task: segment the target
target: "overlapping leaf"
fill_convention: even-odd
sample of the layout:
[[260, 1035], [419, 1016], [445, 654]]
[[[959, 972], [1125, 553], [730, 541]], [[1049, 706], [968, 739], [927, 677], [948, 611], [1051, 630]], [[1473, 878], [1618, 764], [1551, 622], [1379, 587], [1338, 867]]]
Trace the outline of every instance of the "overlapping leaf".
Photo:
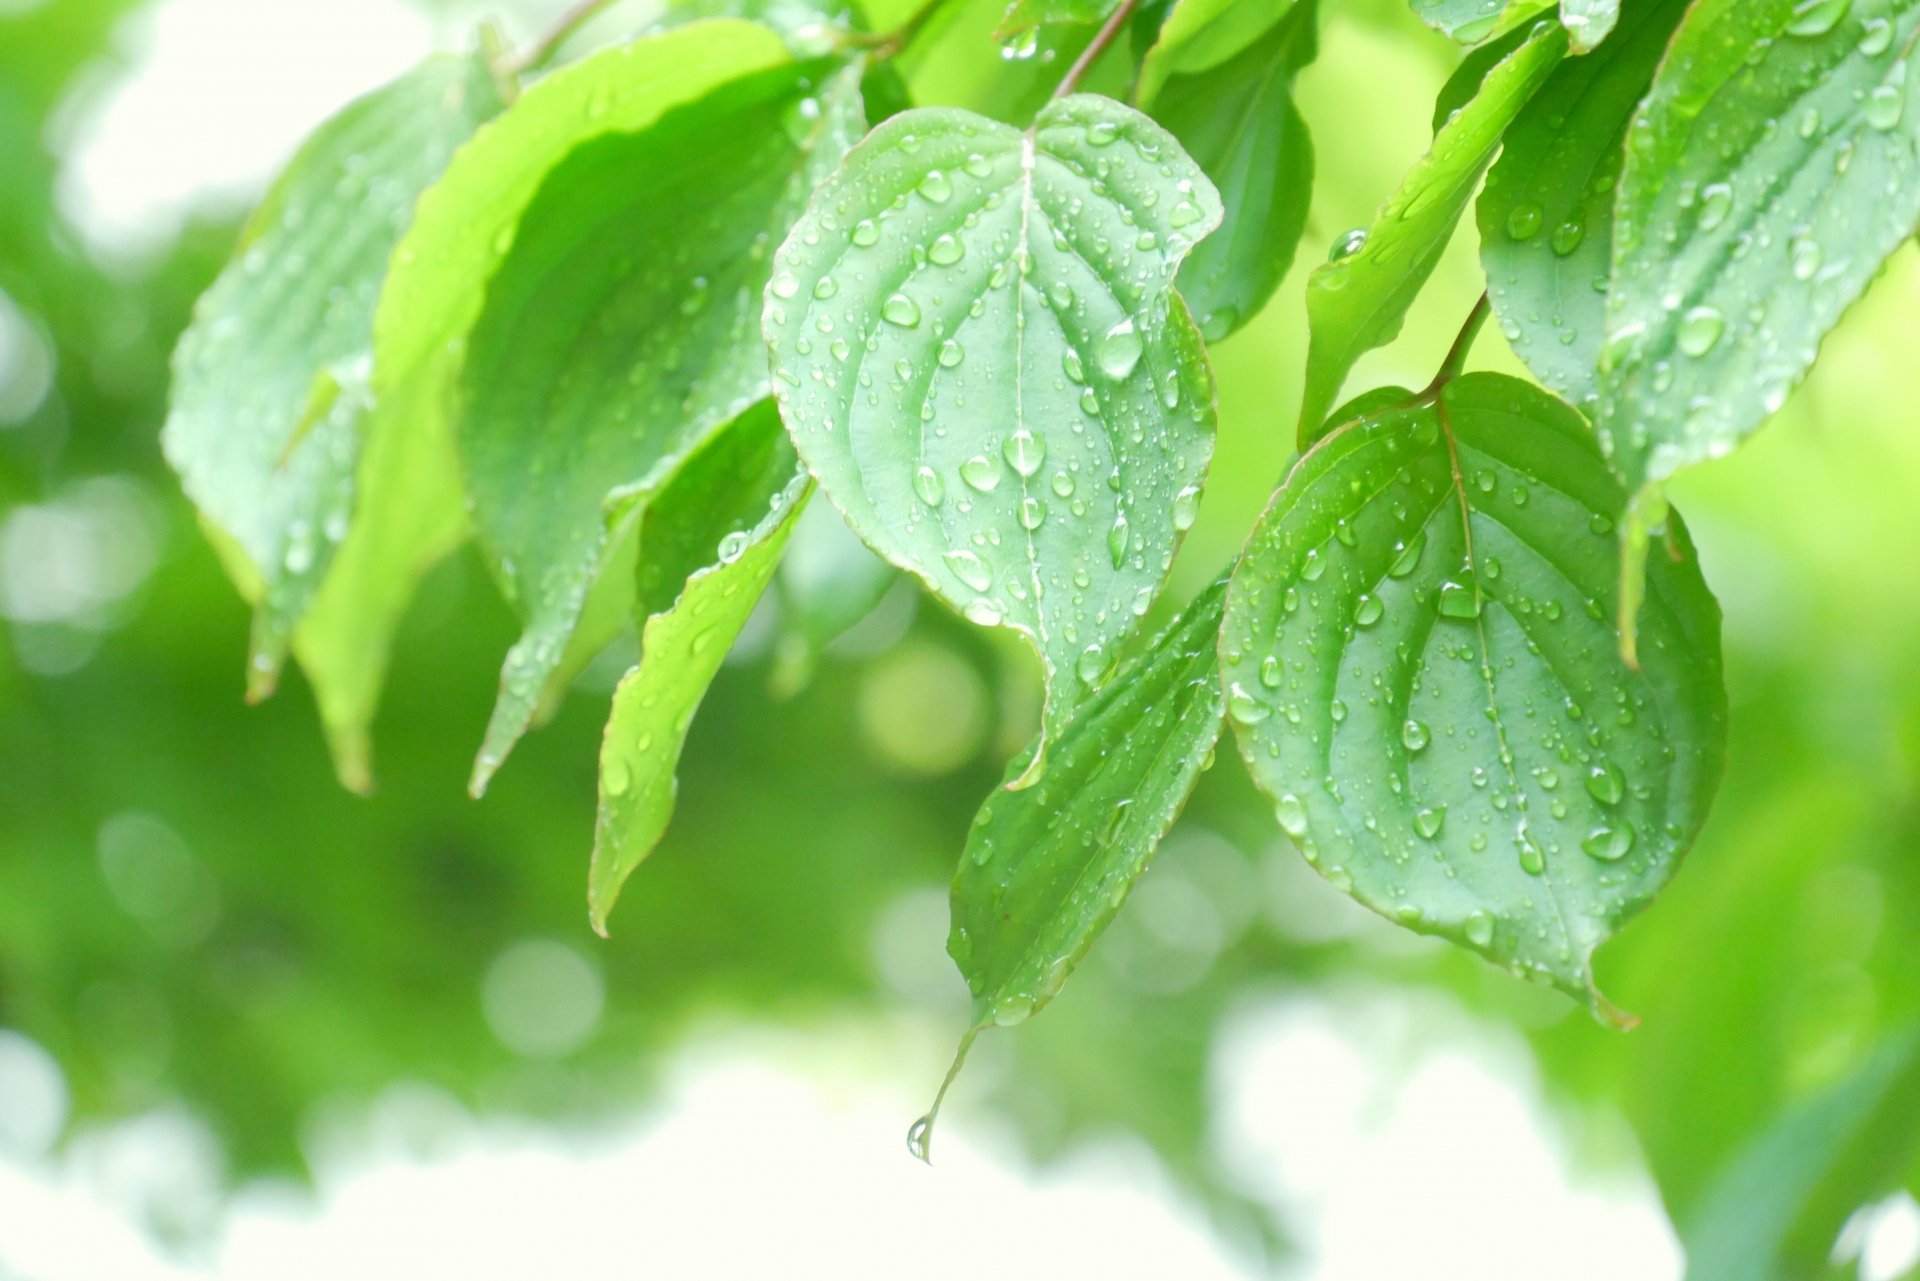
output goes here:
[[1464, 44], [1475, 44], [1514, 28], [1553, 6], [1553, 0], [1410, 0], [1412, 9], [1427, 25]]
[[1606, 326], [1607, 287], [1611, 272], [1613, 205], [1623, 163], [1628, 123], [1686, 7], [1685, 0], [1654, 0], [1631, 8], [1622, 27], [1592, 56], [1564, 61], [1506, 132], [1501, 159], [1492, 167], [1477, 205], [1482, 258], [1494, 313], [1514, 349], [1543, 384], [1592, 415], [1597, 412], [1597, 365]]
[[1299, 0], [1180, 0], [1172, 6], [1143, 59], [1134, 96], [1136, 106], [1151, 111], [1161, 89], [1173, 76], [1197, 74], [1232, 60], [1296, 9]]
[[663, 834], [674, 807], [677, 765], [687, 730], [708, 686], [768, 584], [809, 493], [809, 483], [771, 402], [763, 401], [699, 450], [642, 516], [638, 609], [642, 622], [642, 661], [618, 685], [603, 742], [600, 769], [600, 798], [589, 890], [590, 919], [602, 934], [622, 885]]
[[1591, 983], [1591, 953], [1665, 884], [1703, 821], [1719, 776], [1726, 734], [1717, 612], [1681, 532], [1681, 562], [1663, 556], [1651, 570], [1642, 671], [1622, 663], [1610, 624], [1616, 568], [1612, 532], [1626, 501], [1577, 414], [1540, 390], [1501, 375], [1476, 374], [1447, 383], [1441, 398], [1363, 418], [1331, 433], [1298, 464], [1258, 526], [1231, 586], [1222, 641], [1223, 679], [1244, 757], [1289, 834], [1327, 879], [1377, 911], [1418, 931], [1443, 935], [1611, 1013]]
[[[1307, 217], [1312, 188], [1313, 152], [1307, 126], [1292, 98], [1293, 77], [1314, 58], [1317, 49], [1315, 0], [1297, 0], [1276, 23], [1238, 54], [1203, 72], [1173, 74], [1155, 99], [1152, 113], [1180, 142], [1218, 188], [1226, 211], [1220, 229], [1198, 244], [1179, 273], [1178, 288], [1208, 342], [1222, 340], [1260, 311], [1290, 267]], [[1191, 55], [1197, 41], [1181, 47]]]
[[1211, 183], [1158, 124], [1108, 99], [1079, 94], [1049, 104], [1025, 134], [962, 110], [920, 109], [879, 126], [819, 193], [778, 254], [764, 319], [782, 411], [803, 458], [859, 535], [979, 624], [1009, 626], [1029, 638], [1048, 670], [1043, 742], [1024, 781], [1044, 770], [1044, 744], [1107, 677], [1116, 652], [1158, 593], [1182, 532], [1193, 522], [1213, 436], [1213, 388], [1200, 337], [1170, 284], [1194, 241], [1218, 225], [1222, 209]]
[[[467, 472], [474, 524], [527, 628], [506, 662], [501, 696], [474, 774], [477, 791], [528, 722], [544, 686], [568, 665], [562, 660], [571, 635], [575, 660], [583, 662], [610, 637], [631, 598], [629, 580], [607, 577], [645, 502], [711, 434], [767, 394], [767, 355], [757, 325], [773, 247], [862, 128], [857, 69], [810, 62], [743, 76], [637, 130], [585, 142], [557, 167], [519, 220], [514, 247], [496, 271], [471, 339], [462, 379], [458, 443]], [[597, 611], [604, 626], [596, 636], [587, 625]], [[615, 489], [626, 501], [606, 506]]]
[[1013, 0], [996, 32], [1001, 37], [1011, 36], [1044, 24], [1091, 24], [1103, 21], [1118, 7], [1119, 0]]
[[1302, 449], [1312, 443], [1354, 363], [1364, 352], [1394, 339], [1408, 309], [1436, 265], [1483, 172], [1495, 156], [1504, 130], [1565, 54], [1568, 40], [1561, 28], [1544, 25], [1487, 73], [1476, 96], [1440, 129], [1429, 152], [1410, 171], [1393, 197], [1380, 210], [1362, 241], [1336, 244], [1335, 259], [1313, 271], [1307, 287], [1311, 336], [1299, 434]]
[[1630, 577], [1646, 530], [1658, 524], [1657, 486], [1688, 464], [1727, 453], [1778, 409], [1812, 363], [1819, 343], [1920, 219], [1920, 114], [1909, 101], [1908, 59], [1920, 34], [1920, 1], [1851, 7], [1841, 0], [1704, 0], [1691, 6], [1633, 123], [1617, 202], [1607, 340], [1602, 353], [1601, 437], [1614, 466], [1645, 508], [1627, 531]]
[[442, 56], [429, 59], [393, 83], [355, 102], [325, 124], [303, 145], [244, 231], [232, 262], [202, 298], [177, 351], [170, 414], [162, 433], [163, 448], [202, 512], [243, 550], [258, 585], [249, 687], [255, 698], [271, 692], [292, 634], [329, 570], [351, 525], [363, 423], [373, 408], [370, 381], [373, 315], [389, 254], [410, 222], [419, 193], [439, 176], [457, 147], [502, 106], [491, 74], [478, 56]]

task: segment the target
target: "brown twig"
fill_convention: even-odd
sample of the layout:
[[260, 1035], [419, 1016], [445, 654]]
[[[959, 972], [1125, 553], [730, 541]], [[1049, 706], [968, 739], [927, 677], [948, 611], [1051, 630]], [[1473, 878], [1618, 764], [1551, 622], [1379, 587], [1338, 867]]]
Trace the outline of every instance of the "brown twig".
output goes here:
[[1064, 97], [1076, 90], [1083, 76], [1106, 50], [1133, 13], [1138, 0], [1123, 0], [1119, 6], [1098, 31], [1058, 84], [1052, 96], [1056, 100]]

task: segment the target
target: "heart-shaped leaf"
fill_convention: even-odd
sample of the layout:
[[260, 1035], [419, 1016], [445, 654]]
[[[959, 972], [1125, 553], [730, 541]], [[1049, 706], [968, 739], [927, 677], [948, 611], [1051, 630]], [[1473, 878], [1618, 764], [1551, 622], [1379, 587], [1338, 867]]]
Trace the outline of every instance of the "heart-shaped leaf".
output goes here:
[[1177, 287], [1209, 343], [1226, 337], [1261, 311], [1290, 266], [1306, 220], [1312, 190], [1313, 150], [1306, 124], [1292, 98], [1294, 75], [1313, 60], [1317, 50], [1315, 0], [1300, 0], [1278, 22], [1237, 55], [1203, 73], [1173, 75], [1158, 94], [1152, 114], [1175, 135], [1220, 191], [1226, 213], [1220, 229], [1198, 244], [1180, 271]]
[[1686, 6], [1686, 0], [1654, 0], [1633, 8], [1613, 38], [1591, 56], [1563, 61], [1506, 132], [1501, 157], [1491, 170], [1477, 204], [1482, 260], [1494, 313], [1513, 348], [1543, 384], [1592, 416], [1597, 412], [1597, 364], [1606, 325], [1607, 285], [1610, 275], [1614, 199], [1624, 158], [1627, 125]]
[[295, 627], [304, 616], [350, 528], [363, 423], [373, 407], [370, 382], [373, 316], [391, 250], [411, 221], [417, 196], [442, 173], [455, 149], [502, 106], [492, 74], [477, 56], [438, 56], [349, 106], [318, 129], [290, 162], [242, 234], [233, 260], [200, 301], [176, 354], [171, 410], [161, 436], [164, 450], [204, 515], [243, 549], [259, 586], [248, 684], [253, 698], [271, 692]]
[[1310, 342], [1299, 434], [1300, 447], [1305, 450], [1317, 435], [1356, 359], [1397, 336], [1409, 306], [1429, 278], [1510, 122], [1564, 56], [1568, 43], [1563, 29], [1542, 23], [1541, 28], [1486, 74], [1477, 94], [1439, 130], [1428, 153], [1409, 171], [1395, 195], [1381, 208], [1364, 237], [1336, 244], [1334, 260], [1315, 269], [1307, 285]]
[[1600, 440], [1636, 500], [1636, 517], [1623, 528], [1628, 607], [1647, 535], [1661, 520], [1657, 487], [1682, 467], [1729, 452], [1777, 410], [1812, 363], [1819, 343], [1920, 220], [1920, 116], [1908, 100], [1908, 59], [1920, 34], [1920, 0], [1851, 7], [1842, 0], [1699, 0], [1689, 9], [1632, 125], [1616, 209], [1607, 333], [1602, 355]]
[[1448, 383], [1440, 396], [1339, 427], [1300, 461], [1262, 519], [1234, 576], [1223, 634], [1223, 679], [1244, 757], [1286, 830], [1327, 879], [1375, 910], [1420, 932], [1440, 934], [1612, 1013], [1592, 984], [1591, 953], [1664, 885], [1704, 820], [1723, 762], [1726, 708], [1720, 673], [1719, 614], [1677, 525], [1679, 561], [1663, 556], [1650, 569], [1642, 671], [1623, 664], [1610, 622], [1616, 580], [1613, 530], [1626, 501], [1577, 413], [1534, 387], [1500, 375], [1475, 374]]
[[599, 807], [589, 889], [591, 921], [601, 934], [625, 880], [655, 846], [670, 820], [677, 791], [675, 775], [686, 732], [708, 686], [765, 590], [809, 493], [809, 484], [770, 400], [761, 402], [707, 444], [648, 506], [642, 518], [638, 608], [642, 623], [642, 661], [617, 686], [601, 752]]
[[1107, 680], [1117, 651], [1157, 595], [1183, 531], [1193, 522], [1214, 434], [1213, 385], [1200, 336], [1170, 285], [1193, 241], [1219, 224], [1222, 206], [1210, 182], [1157, 123], [1107, 98], [1081, 94], [1050, 103], [1026, 133], [960, 110], [921, 108], [879, 126], [822, 188], [779, 252], [763, 319], [783, 416], [813, 474], [862, 539], [981, 625], [1006, 625], [1027, 637], [1045, 664], [1048, 692], [1041, 748], [1022, 782], [1044, 770], [1045, 742], [1057, 735], [1077, 703]]

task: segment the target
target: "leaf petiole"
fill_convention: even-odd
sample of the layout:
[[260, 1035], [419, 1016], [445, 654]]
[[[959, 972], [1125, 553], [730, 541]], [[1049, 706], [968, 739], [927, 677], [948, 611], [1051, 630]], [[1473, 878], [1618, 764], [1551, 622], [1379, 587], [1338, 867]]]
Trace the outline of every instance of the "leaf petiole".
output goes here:
[[1075, 92], [1084, 75], [1107, 49], [1128, 21], [1137, 5], [1138, 0], [1124, 0], [1108, 18], [1060, 81], [1052, 96], [1056, 101]]
[[581, 27], [603, 10], [612, 4], [614, 0], [580, 0], [562, 14], [522, 52], [506, 60], [505, 69], [515, 76], [541, 68], [556, 54], [561, 45]]
[[1473, 344], [1490, 313], [1490, 298], [1484, 291], [1472, 309], [1432, 381], [1421, 393], [1419, 399], [1428, 400], [1436, 398], [1445, 385], [1461, 374]]

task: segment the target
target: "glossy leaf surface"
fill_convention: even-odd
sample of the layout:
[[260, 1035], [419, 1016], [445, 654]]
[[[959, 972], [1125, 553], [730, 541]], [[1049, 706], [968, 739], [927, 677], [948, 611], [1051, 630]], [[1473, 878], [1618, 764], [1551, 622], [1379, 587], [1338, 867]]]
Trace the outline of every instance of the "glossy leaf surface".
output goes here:
[[1475, 44], [1513, 28], [1545, 10], [1552, 8], [1552, 0], [1411, 0], [1411, 8], [1427, 25], [1464, 44]]
[[1568, 32], [1572, 51], [1576, 54], [1586, 54], [1592, 52], [1611, 36], [1620, 18], [1620, 0], [1560, 0], [1559, 9], [1562, 24]]
[[[974, 623], [1013, 627], [1035, 646], [1048, 672], [1044, 738], [1056, 736], [1077, 703], [1104, 683], [1116, 652], [1156, 596], [1182, 533], [1193, 521], [1213, 439], [1213, 386], [1201, 339], [1171, 285], [1185, 253], [1221, 220], [1217, 193], [1170, 135], [1146, 117], [1106, 98], [1078, 94], [1049, 104], [1026, 134], [964, 111], [931, 108], [901, 114], [876, 129], [822, 189], [779, 253], [764, 315], [778, 400], [803, 458], [857, 533], [888, 560], [915, 573]], [[1027, 778], [1044, 769], [1044, 746]]]
[[374, 308], [392, 249], [411, 220], [416, 197], [443, 171], [455, 149], [501, 106], [492, 76], [478, 57], [436, 56], [331, 118], [303, 145], [250, 221], [228, 267], [200, 301], [176, 354], [171, 412], [161, 435], [165, 453], [203, 513], [240, 546], [259, 583], [249, 685], [255, 698], [271, 692], [293, 631], [325, 578], [350, 527], [364, 421], [372, 411], [371, 354]]
[[[1018, 792], [996, 791], [976, 815], [952, 890], [952, 929], [947, 947], [970, 985], [975, 1027], [1019, 1023], [1050, 1001], [1119, 909], [1179, 813], [1216, 744], [1224, 710], [1217, 675], [1217, 642], [1226, 593], [1224, 580], [1199, 596], [1145, 654], [1086, 706], [1052, 748], [1048, 775], [1035, 787]], [[1008, 766], [1007, 781], [1015, 779], [1027, 762], [1025, 755]]]
[[1313, 150], [1307, 126], [1292, 98], [1293, 77], [1316, 56], [1316, 0], [1302, 0], [1244, 51], [1205, 72], [1172, 76], [1158, 95], [1152, 112], [1216, 184], [1226, 212], [1220, 228], [1197, 245], [1180, 271], [1177, 288], [1209, 343], [1225, 338], [1260, 311], [1289, 269], [1306, 221], [1312, 190]]
[[1631, 8], [1622, 27], [1592, 56], [1564, 60], [1507, 131], [1501, 156], [1490, 172], [1477, 206], [1482, 258], [1494, 313], [1515, 351], [1544, 385], [1593, 415], [1611, 269], [1613, 213], [1628, 124], [1686, 7], [1685, 0], [1658, 0]]
[[638, 608], [642, 623], [642, 661], [618, 685], [601, 749], [600, 796], [589, 892], [592, 925], [602, 933], [624, 882], [659, 840], [673, 813], [679, 756], [689, 725], [709, 685], [770, 581], [809, 492], [808, 482], [770, 400], [752, 408], [691, 459], [642, 516]]
[[1920, 32], [1920, 3], [1909, 0], [1878, 6], [1760, 0], [1706, 0], [1691, 7], [1633, 125], [1616, 210], [1607, 342], [1603, 354], [1601, 438], [1630, 490], [1657, 484], [1687, 465], [1728, 452], [1778, 409], [1811, 364], [1821, 340], [1920, 220], [1920, 114], [1909, 101], [1908, 57]]
[[1504, 130], [1567, 52], [1565, 31], [1546, 25], [1487, 73], [1476, 96], [1441, 128], [1427, 154], [1409, 171], [1395, 195], [1380, 209], [1359, 248], [1338, 243], [1334, 260], [1315, 269], [1308, 281], [1307, 298], [1311, 334], [1300, 430], [1302, 447], [1309, 443], [1337, 398], [1349, 371], [1360, 355], [1397, 337], [1406, 312], [1438, 261], [1481, 177], [1497, 152]]
[[1015, 35], [1042, 24], [1091, 24], [1101, 22], [1116, 9], [1120, 0], [1014, 0], [995, 34], [1003, 37]]
[[810, 62], [745, 75], [639, 131], [610, 134], [581, 145], [556, 168], [519, 220], [514, 247], [497, 269], [470, 341], [462, 382], [458, 435], [477, 533], [527, 630], [507, 658], [501, 693], [474, 776], [478, 790], [528, 723], [544, 688], [564, 672], [570, 636], [576, 663], [589, 659], [617, 628], [632, 591], [617, 556], [645, 502], [707, 437], [767, 394], [767, 357], [757, 323], [773, 250], [814, 189], [863, 130], [857, 69]]
[[1439, 934], [1611, 1013], [1592, 984], [1591, 952], [1666, 884], [1703, 821], [1723, 762], [1726, 710], [1720, 673], [1719, 614], [1682, 534], [1680, 563], [1663, 557], [1652, 567], [1641, 672], [1624, 666], [1611, 625], [1615, 570], [1613, 527], [1626, 501], [1577, 414], [1540, 390], [1502, 375], [1474, 374], [1447, 384], [1441, 401], [1386, 411], [1335, 430], [1299, 462], [1259, 525], [1232, 583], [1223, 635], [1223, 681], [1245, 759], [1289, 835], [1327, 879], [1369, 907], [1420, 932]]
[[1172, 6], [1142, 61], [1134, 98], [1136, 105], [1151, 112], [1162, 87], [1174, 76], [1201, 72], [1222, 64], [1237, 56], [1301, 6], [1298, 0], [1181, 0]]

